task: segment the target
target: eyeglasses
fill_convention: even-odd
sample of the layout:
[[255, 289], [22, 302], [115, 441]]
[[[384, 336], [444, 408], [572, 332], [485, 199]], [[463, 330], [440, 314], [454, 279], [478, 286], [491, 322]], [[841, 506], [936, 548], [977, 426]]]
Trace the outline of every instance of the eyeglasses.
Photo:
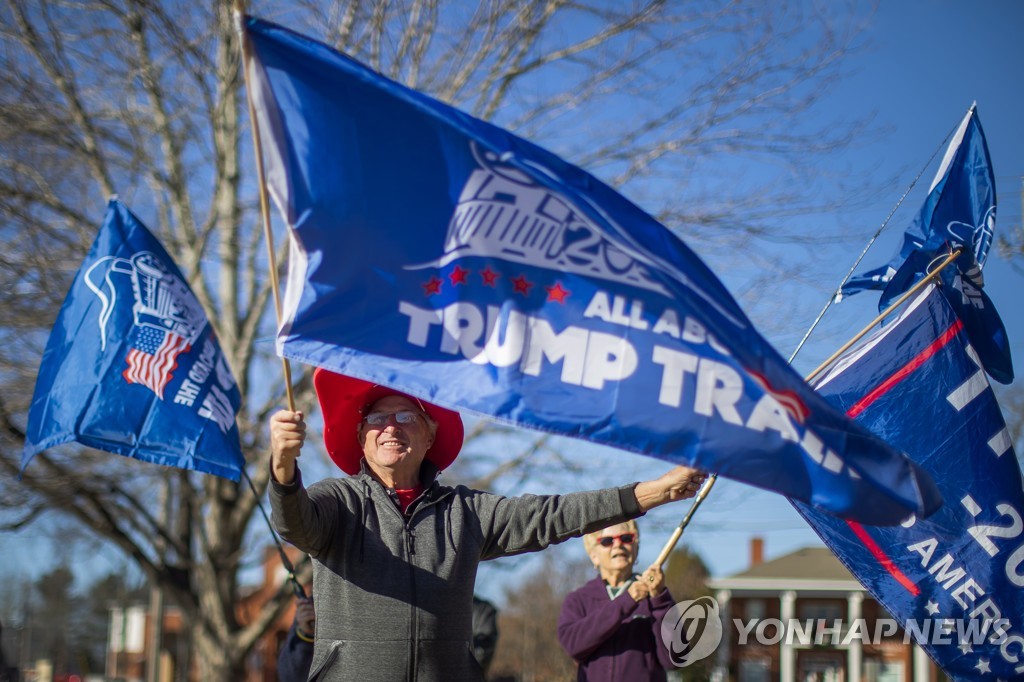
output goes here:
[[603, 547], [609, 548], [613, 546], [615, 540], [619, 540], [621, 544], [625, 545], [628, 544], [632, 544], [635, 538], [635, 533], [624, 533], [617, 536], [605, 536], [598, 539], [597, 542]]
[[366, 415], [363, 420], [367, 425], [375, 427], [381, 427], [387, 425], [392, 416], [399, 425], [408, 425], [414, 423], [420, 417], [419, 413], [409, 410], [404, 410], [393, 413], [381, 412], [372, 412]]

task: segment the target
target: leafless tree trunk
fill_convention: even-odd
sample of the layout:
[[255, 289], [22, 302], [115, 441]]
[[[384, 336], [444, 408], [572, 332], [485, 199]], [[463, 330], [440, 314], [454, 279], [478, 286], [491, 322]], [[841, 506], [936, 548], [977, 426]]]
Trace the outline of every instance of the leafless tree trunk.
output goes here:
[[[250, 475], [259, 494], [267, 485], [265, 419], [281, 400], [280, 366], [272, 356], [267, 265], [257, 214], [253, 167], [230, 3], [147, 0], [6, 0], [0, 10], [0, 287], [5, 292], [0, 321], [0, 529], [11, 530], [39, 523], [46, 511], [114, 544], [184, 609], [192, 625], [199, 679], [237, 679], [247, 652], [289, 600], [287, 588], [253, 622], [243, 625], [236, 616], [240, 566], [267, 537], [250, 490], [215, 477], [168, 470], [76, 446], [40, 454], [17, 480], [26, 414], [43, 346], [65, 293], [98, 227], [106, 198], [116, 192], [152, 228], [188, 276], [220, 339], [245, 399], [238, 421]], [[851, 37], [849, 16], [814, 15], [807, 3], [626, 1], [482, 0], [478, 5], [427, 0], [352, 0], [348, 2], [256, 2], [253, 12], [331, 42], [388, 75], [546, 145], [619, 187], [693, 242], [736, 245], [767, 233], [793, 237], [778, 226], [793, 212], [815, 208], [802, 190], [816, 180], [815, 158], [850, 141], [855, 131], [831, 119], [794, 131], [791, 118], [810, 112], [836, 74]], [[472, 473], [485, 482], [521, 473], [531, 458], [514, 455], [549, 448], [544, 439], [524, 438], [504, 447], [513, 462], [486, 462]], [[787, 171], [735, 190], [735, 179], [746, 163], [779, 165]], [[315, 403], [307, 373], [296, 377], [296, 401], [310, 411]], [[156, 492], [165, 481], [173, 497], [172, 513], [161, 523]], [[504, 433], [483, 428], [474, 436], [504, 439]]]
[[567, 595], [593, 577], [594, 569], [583, 555], [582, 544], [578, 540], [580, 559], [567, 562], [559, 562], [548, 555], [537, 569], [524, 578], [520, 585], [507, 590], [505, 597], [507, 606], [499, 612], [498, 622], [499, 634], [494, 659], [488, 676], [493, 679], [568, 681], [576, 679], [576, 665], [572, 658], [562, 649], [557, 636], [557, 625], [562, 603]]

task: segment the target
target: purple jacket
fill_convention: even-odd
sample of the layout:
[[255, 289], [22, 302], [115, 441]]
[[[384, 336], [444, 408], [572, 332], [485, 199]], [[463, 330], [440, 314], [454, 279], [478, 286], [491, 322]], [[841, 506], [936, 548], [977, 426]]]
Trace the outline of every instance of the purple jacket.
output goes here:
[[673, 668], [667, 649], [661, 640], [660, 630], [662, 621], [674, 602], [667, 589], [655, 597], [637, 602], [625, 590], [614, 600], [609, 599], [605, 583], [601, 578], [595, 578], [567, 596], [561, 610], [558, 626], [558, 637], [562, 646], [579, 664], [577, 680], [592, 682], [611, 682], [623, 680], [661, 682], [666, 680], [665, 668]]

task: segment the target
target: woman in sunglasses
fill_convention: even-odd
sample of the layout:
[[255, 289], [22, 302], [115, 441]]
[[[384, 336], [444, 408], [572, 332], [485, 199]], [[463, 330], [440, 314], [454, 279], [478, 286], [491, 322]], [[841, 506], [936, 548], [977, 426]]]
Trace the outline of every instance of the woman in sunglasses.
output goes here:
[[651, 566], [641, 576], [634, 572], [639, 546], [639, 530], [634, 520], [624, 522], [584, 536], [584, 546], [599, 576], [568, 595], [561, 610], [558, 626], [559, 641], [568, 654], [578, 662], [577, 680], [596, 681], [628, 680], [633, 681], [666, 681], [666, 668], [672, 668], [668, 650], [661, 640], [660, 631], [663, 618], [674, 602], [664, 583], [664, 577], [659, 567]]
[[554, 496], [503, 497], [437, 481], [438, 474], [455, 460], [463, 444], [463, 426], [460, 414], [392, 389], [319, 369], [313, 376], [324, 417], [324, 442], [329, 455], [349, 477], [324, 479], [305, 488], [296, 460], [306, 437], [302, 413], [283, 411], [271, 417], [270, 499], [274, 525], [282, 537], [313, 557], [316, 628], [310, 679], [320, 682], [391, 682], [398, 679], [421, 682], [479, 682], [485, 676], [472, 651], [472, 596], [478, 565], [483, 560], [538, 550], [589, 531], [639, 516], [657, 505], [694, 496], [705, 475], [687, 467], [676, 467], [657, 479], [617, 488]]

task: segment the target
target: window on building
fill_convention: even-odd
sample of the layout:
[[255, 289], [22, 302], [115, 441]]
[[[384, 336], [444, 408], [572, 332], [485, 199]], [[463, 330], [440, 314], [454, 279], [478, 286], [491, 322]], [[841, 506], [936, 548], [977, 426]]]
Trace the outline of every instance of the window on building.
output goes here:
[[749, 599], [745, 601], [744, 611], [744, 615], [747, 620], [764, 619], [766, 614], [766, 605], [764, 599]]
[[842, 604], [832, 601], [821, 601], [801, 600], [798, 604], [798, 610], [797, 617], [801, 619], [812, 620], [822, 619], [831, 623], [832, 621], [844, 618], [844, 609]]
[[867, 659], [864, 663], [864, 682], [901, 682], [904, 678], [904, 666], [902, 661], [886, 661], [878, 659]]
[[797, 679], [803, 682], [843, 682], [845, 670], [845, 657], [833, 655], [818, 655], [811, 654], [800, 657]]
[[747, 658], [739, 660], [738, 677], [738, 682], [770, 682], [771, 676], [771, 665], [770, 658]]

